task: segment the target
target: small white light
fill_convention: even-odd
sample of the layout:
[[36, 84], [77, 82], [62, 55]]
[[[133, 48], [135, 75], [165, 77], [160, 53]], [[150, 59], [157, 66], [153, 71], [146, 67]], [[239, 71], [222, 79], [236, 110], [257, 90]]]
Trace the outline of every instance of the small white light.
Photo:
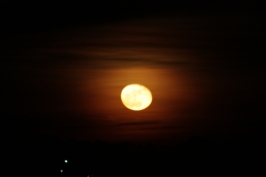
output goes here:
[[60, 172], [63, 173], [63, 169], [61, 169]]
[[66, 163], [68, 163], [68, 160], [63, 161]]

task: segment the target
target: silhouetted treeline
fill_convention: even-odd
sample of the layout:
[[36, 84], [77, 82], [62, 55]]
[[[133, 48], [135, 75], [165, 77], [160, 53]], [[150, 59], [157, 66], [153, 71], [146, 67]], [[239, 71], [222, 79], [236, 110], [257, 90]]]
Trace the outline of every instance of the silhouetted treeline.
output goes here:
[[65, 141], [52, 137], [37, 135], [22, 137], [7, 137], [2, 139], [1, 144], [1, 167], [3, 176], [36, 176], [40, 177], [45, 176], [60, 176], [87, 177], [88, 175], [92, 177], [115, 176], [127, 177], [134, 176], [193, 176], [198, 175], [213, 176], [250, 175], [254, 176], [262, 172], [263, 168], [263, 161], [262, 154], [264, 150], [262, 142], [252, 142], [252, 140], [237, 142], [222, 142], [216, 143], [205, 140], [199, 137], [194, 137], [182, 145], [174, 146], [161, 146], [149, 144], [143, 145], [132, 144], [127, 142], [117, 144], [113, 144], [101, 141], [89, 142], [71, 140]]

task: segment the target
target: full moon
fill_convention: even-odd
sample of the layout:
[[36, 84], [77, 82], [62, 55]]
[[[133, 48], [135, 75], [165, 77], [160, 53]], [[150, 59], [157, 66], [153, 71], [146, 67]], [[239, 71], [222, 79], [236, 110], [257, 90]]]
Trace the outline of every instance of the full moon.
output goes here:
[[152, 95], [148, 88], [145, 87], [145, 86], [137, 84], [133, 84], [129, 85], [126, 85], [128, 86], [124, 87], [121, 93], [121, 99], [124, 106], [131, 110], [137, 111], [142, 110], [146, 108], [151, 104], [152, 100]]

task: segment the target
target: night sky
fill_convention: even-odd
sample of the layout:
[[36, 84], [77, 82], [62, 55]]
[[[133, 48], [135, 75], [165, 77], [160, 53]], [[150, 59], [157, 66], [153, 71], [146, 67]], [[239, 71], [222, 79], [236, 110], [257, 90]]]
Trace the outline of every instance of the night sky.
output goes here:
[[[1, 128], [4, 136], [17, 136], [41, 133], [64, 139], [72, 139], [93, 141], [100, 140], [112, 143], [127, 141], [133, 143], [178, 144], [196, 135], [212, 141], [236, 141], [240, 139], [257, 139], [261, 137], [264, 130], [262, 122], [265, 117], [265, 68], [262, 63], [265, 58], [265, 49], [263, 45], [265, 38], [265, 2], [255, 1], [175, 1], [122, 1], [101, 0], [88, 2], [84, 1], [45, 1], [3, 2], [1, 13], [0, 55], [1, 59]], [[153, 103], [144, 111], [132, 111], [124, 107], [119, 96], [124, 86], [133, 83], [141, 84], [149, 88], [153, 95]]]

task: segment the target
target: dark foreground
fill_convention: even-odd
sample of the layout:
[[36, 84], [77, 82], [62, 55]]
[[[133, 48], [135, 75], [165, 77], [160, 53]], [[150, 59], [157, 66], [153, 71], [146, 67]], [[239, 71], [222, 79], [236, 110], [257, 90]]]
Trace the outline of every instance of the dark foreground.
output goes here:
[[211, 142], [195, 136], [185, 143], [178, 145], [158, 146], [150, 144], [139, 145], [128, 143], [111, 144], [103, 141], [97, 141], [93, 143], [72, 140], [64, 141], [51, 137], [44, 136], [10, 137], [2, 139], [1, 145], [4, 149], [1, 153], [1, 166], [3, 176], [36, 176], [40, 177], [45, 176], [62, 176], [85, 177], [121, 176], [125, 177], [136, 176], [194, 176], [198, 175], [213, 176], [238, 176], [242, 175], [259, 176], [263, 171], [263, 162], [262, 153], [264, 149], [262, 142], [252, 138], [248, 139], [244, 138], [238, 141], [232, 142]]

